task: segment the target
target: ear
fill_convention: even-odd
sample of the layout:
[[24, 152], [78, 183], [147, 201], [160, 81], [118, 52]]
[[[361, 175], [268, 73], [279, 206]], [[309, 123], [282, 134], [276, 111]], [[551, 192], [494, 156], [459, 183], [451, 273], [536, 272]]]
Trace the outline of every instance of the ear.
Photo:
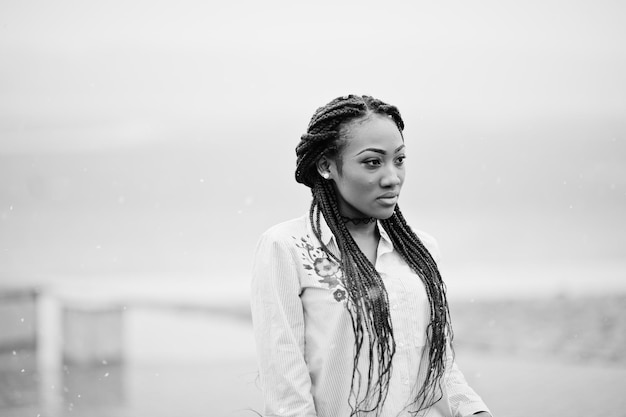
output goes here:
[[316, 167], [318, 172], [324, 179], [328, 179], [331, 178], [332, 173], [331, 172], [331, 168], [332, 162], [326, 155], [322, 155], [318, 160], [316, 164]]

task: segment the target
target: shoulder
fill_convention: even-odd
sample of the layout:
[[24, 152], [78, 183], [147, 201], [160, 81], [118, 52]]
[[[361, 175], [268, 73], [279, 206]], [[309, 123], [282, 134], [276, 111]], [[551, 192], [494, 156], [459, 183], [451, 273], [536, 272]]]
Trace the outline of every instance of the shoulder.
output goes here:
[[302, 216], [275, 225], [266, 230], [261, 236], [260, 240], [262, 241], [279, 242], [292, 241], [294, 237], [298, 237], [298, 238], [307, 233], [307, 228], [308, 216]]
[[257, 243], [257, 253], [269, 251], [278, 251], [284, 253], [295, 253], [298, 243], [304, 239], [309, 240], [308, 216], [302, 216], [297, 218], [274, 225], [262, 233]]
[[436, 262], [439, 262], [441, 258], [441, 254], [437, 240], [433, 236], [428, 233], [421, 230], [414, 229], [415, 233], [419, 239], [430, 253], [433, 258]]
[[442, 256], [438, 243], [437, 239], [432, 235], [423, 230], [410, 226], [416, 224], [418, 219], [414, 217], [410, 211], [403, 213], [408, 224], [411, 229], [422, 243], [437, 263], [441, 260]]

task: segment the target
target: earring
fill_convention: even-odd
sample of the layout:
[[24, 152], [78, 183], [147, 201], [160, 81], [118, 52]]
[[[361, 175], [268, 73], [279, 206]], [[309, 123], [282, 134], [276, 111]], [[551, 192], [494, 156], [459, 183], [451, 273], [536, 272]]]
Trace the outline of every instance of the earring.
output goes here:
[[328, 172], [324, 172], [322, 175], [323, 178], [326, 179], [326, 180], [330, 178], [330, 174]]

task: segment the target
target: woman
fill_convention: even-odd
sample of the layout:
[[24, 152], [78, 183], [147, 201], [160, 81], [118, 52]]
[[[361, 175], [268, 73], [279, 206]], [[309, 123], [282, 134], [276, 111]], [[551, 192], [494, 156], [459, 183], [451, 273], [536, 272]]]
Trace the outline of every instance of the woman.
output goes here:
[[405, 145], [402, 133], [404, 124], [397, 108], [371, 97], [350, 95], [338, 98], [317, 110], [296, 149], [297, 159], [296, 180], [312, 189], [313, 198], [308, 216], [274, 226], [261, 236], [255, 256], [252, 284], [252, 311], [266, 416], [346, 417], [351, 416], [443, 416], [490, 415], [487, 407], [469, 386], [455, 364], [451, 348], [452, 333], [445, 289], [435, 261], [426, 246], [432, 239], [414, 233], [406, 223], [397, 204], [405, 176]]

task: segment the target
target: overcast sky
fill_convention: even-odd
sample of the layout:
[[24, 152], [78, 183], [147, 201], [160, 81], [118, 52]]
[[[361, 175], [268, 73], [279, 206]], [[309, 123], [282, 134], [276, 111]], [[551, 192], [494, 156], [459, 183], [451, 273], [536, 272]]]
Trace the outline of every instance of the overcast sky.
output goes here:
[[[390, 101], [414, 116], [497, 122], [537, 118], [574, 117], [621, 117], [625, 114], [626, 68], [625, 3], [618, 1], [433, 1], [347, 2], [237, 1], [232, 2], [115, 0], [105, 2], [6, 0], [0, 6], [0, 127], [2, 152], [47, 148], [57, 149], [119, 145], [159, 139], [165, 127], [224, 125], [242, 121], [275, 123], [277, 113], [302, 126], [314, 108], [344, 92], [369, 93]], [[37, 133], [46, 128], [47, 136]]]
[[258, 234], [273, 223], [302, 214], [308, 204], [308, 191], [293, 181], [294, 148], [315, 108], [345, 93], [371, 94], [398, 106], [405, 119], [410, 172], [402, 199], [402, 208], [443, 242], [451, 259], [500, 259], [608, 257], [623, 260], [626, 231], [621, 215], [626, 207], [626, 3], [619, 1], [236, 1], [232, 2], [119, 0], [108, 1], [4, 0], [0, 4], [0, 272], [33, 271], [38, 273], [75, 271], [186, 270], [207, 274], [220, 259], [243, 257], [236, 266], [244, 274]]

